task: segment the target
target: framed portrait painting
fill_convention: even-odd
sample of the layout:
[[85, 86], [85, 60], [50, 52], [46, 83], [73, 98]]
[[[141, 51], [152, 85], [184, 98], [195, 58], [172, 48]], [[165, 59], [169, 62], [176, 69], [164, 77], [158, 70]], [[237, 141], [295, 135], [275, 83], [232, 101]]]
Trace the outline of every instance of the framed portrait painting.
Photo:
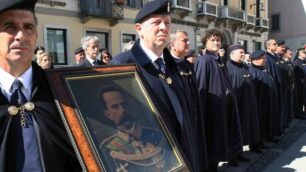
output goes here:
[[150, 172], [189, 171], [185, 161], [176, 143], [168, 129], [165, 123], [150, 97], [150, 90], [147, 90], [142, 76], [135, 65], [123, 65], [119, 66], [106, 66], [90, 68], [69, 68], [55, 69], [47, 71], [47, 76], [56, 101], [57, 106], [84, 171], [123, 172]]

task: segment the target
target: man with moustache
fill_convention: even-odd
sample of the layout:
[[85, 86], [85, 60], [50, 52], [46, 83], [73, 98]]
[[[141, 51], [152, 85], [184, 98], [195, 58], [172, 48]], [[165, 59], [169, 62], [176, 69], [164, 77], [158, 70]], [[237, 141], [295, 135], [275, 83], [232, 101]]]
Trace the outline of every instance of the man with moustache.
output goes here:
[[177, 140], [188, 163], [193, 171], [199, 171], [200, 159], [194, 152], [197, 152], [195, 131], [192, 121], [189, 107], [188, 106], [188, 99], [185, 94], [181, 77], [177, 69], [177, 66], [166, 46], [168, 45], [170, 32], [171, 19], [169, 14], [170, 10], [170, 2], [163, 0], [156, 0], [147, 2], [138, 12], [135, 19], [135, 28], [140, 38], [136, 41], [131, 50], [120, 54], [114, 57], [110, 63], [111, 64], [119, 64], [136, 63], [142, 75], [144, 76], [145, 82], [151, 92], [152, 98], [171, 132]]
[[82, 171], [66, 131], [61, 118], [54, 103], [54, 99], [44, 72], [36, 63], [32, 62], [32, 58], [36, 42], [38, 37], [37, 26], [37, 19], [35, 15], [35, 9], [36, 0], [1, 0], [0, 5], [0, 87], [0, 171], [8, 171], [17, 172], [24, 171], [28, 172], [33, 171], [37, 172], [48, 171], [64, 172], [69, 171]]
[[116, 87], [108, 86], [109, 87], [104, 87], [100, 90], [100, 94], [102, 103], [102, 107], [104, 110], [104, 115], [108, 120], [106, 123], [113, 126], [117, 129], [115, 133], [102, 141], [99, 147], [102, 151], [104, 156], [107, 161], [107, 171], [129, 171], [133, 172], [152, 171], [170, 171], [175, 166], [172, 166], [170, 159], [165, 149], [165, 141], [161, 132], [152, 128], [140, 126], [135, 119], [130, 113], [128, 102], [127, 98], [122, 90]]

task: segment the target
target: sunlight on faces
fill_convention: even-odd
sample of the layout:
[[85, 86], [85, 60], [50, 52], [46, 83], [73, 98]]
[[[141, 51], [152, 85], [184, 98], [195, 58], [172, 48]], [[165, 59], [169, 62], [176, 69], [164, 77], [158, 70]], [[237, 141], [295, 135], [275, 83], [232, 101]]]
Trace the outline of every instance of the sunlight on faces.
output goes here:
[[51, 67], [51, 63], [52, 63], [51, 57], [47, 56], [43, 56], [45, 57], [42, 57], [41, 66], [43, 69], [49, 69]]
[[221, 38], [217, 36], [213, 35], [207, 39], [206, 46], [205, 44], [206, 50], [207, 50], [211, 52], [217, 53], [218, 51], [221, 47]]
[[238, 63], [242, 63], [244, 59], [244, 50], [242, 49], [236, 49], [238, 50], [233, 50], [230, 54], [231, 59], [236, 62]]
[[3, 68], [6, 65], [20, 64], [25, 65], [26, 63], [29, 67], [31, 64], [33, 53], [38, 36], [35, 22], [33, 13], [29, 11], [23, 10], [10, 10], [1, 13], [0, 18], [0, 64]]
[[99, 53], [99, 46], [98, 42], [93, 39], [90, 39], [88, 42], [88, 47], [84, 50], [85, 52], [88, 56], [89, 57], [94, 60], [95, 60]]
[[172, 49], [177, 53], [176, 55], [180, 57], [183, 57], [187, 55], [189, 48], [189, 39], [187, 35], [185, 33], [181, 32], [177, 32], [176, 35], [176, 39], [171, 44], [171, 49]]
[[103, 94], [102, 97], [106, 103], [106, 106], [105, 115], [109, 120], [113, 121], [116, 125], [120, 123], [122, 118], [126, 115], [127, 111], [127, 103], [125, 97], [120, 92], [116, 91], [111, 91]]
[[275, 40], [271, 40], [268, 42], [267, 49], [268, 49], [273, 52], [275, 52], [277, 49], [277, 44]]
[[264, 66], [266, 61], [266, 60], [265, 56], [262, 56], [256, 59], [252, 60], [252, 63], [258, 66]]
[[139, 35], [141, 40], [147, 48], [151, 49], [162, 49], [166, 47], [169, 41], [170, 27], [171, 20], [169, 15], [151, 15], [149, 18], [141, 23], [136, 23], [135, 28]]

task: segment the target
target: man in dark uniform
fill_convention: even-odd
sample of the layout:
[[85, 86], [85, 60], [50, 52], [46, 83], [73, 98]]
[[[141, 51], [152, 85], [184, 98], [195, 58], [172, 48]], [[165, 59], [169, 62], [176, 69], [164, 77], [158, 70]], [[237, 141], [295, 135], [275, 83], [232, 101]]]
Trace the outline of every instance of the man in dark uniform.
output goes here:
[[294, 72], [292, 62], [292, 56], [293, 58], [292, 52], [288, 46], [285, 46], [284, 52], [282, 56], [283, 57], [281, 57], [285, 67], [284, 69], [285, 69], [286, 78], [285, 82], [287, 82], [288, 86], [285, 93], [286, 94], [288, 95], [288, 100], [290, 101], [286, 101], [288, 108], [288, 115], [287, 115], [289, 124], [291, 122], [294, 116], [294, 109], [296, 93], [295, 85]]
[[208, 168], [207, 160], [207, 156], [205, 130], [205, 124], [203, 112], [200, 104], [200, 100], [195, 72], [191, 63], [185, 59], [186, 56], [189, 51], [189, 42], [188, 33], [181, 30], [171, 33], [170, 38], [170, 46], [171, 50], [170, 51], [172, 56], [174, 60], [177, 64], [178, 71], [179, 71], [182, 78], [183, 84], [183, 93], [187, 94], [184, 96], [189, 99], [187, 101], [192, 121], [192, 125], [197, 129], [194, 136], [198, 140], [194, 146], [198, 146], [199, 151], [193, 153], [199, 153], [201, 162], [201, 169], [205, 169]]
[[265, 65], [266, 62], [265, 51], [261, 50], [257, 50], [251, 54], [250, 59], [251, 57], [251, 65], [249, 69], [252, 78], [254, 83], [257, 103], [257, 108], [259, 116], [260, 135], [262, 144], [264, 144], [264, 140], [267, 138], [272, 138], [275, 134], [273, 130], [273, 121], [278, 118], [278, 114], [276, 113], [277, 109], [277, 93], [276, 86], [272, 77], [267, 71]]
[[194, 136], [195, 130], [193, 125], [192, 127], [192, 120], [186, 96], [184, 92], [183, 83], [177, 69], [177, 66], [170, 53], [166, 48], [169, 39], [171, 19], [169, 15], [170, 7], [169, 1], [159, 0], [154, 1], [151, 1], [144, 5], [142, 9], [140, 9], [135, 18], [135, 28], [139, 35], [139, 39], [135, 43], [131, 50], [118, 55], [113, 58], [110, 64], [117, 64], [136, 63], [145, 79], [145, 82], [151, 92], [153, 101], [156, 103], [161, 114], [170, 130], [178, 141], [184, 154], [186, 155], [186, 158], [193, 171], [199, 171], [198, 165], [200, 165], [199, 158], [195, 152], [197, 152], [196, 141], [197, 140]]
[[219, 30], [213, 29], [206, 32], [206, 33], [202, 40], [203, 44], [206, 48], [206, 53], [198, 58], [195, 64], [195, 71], [199, 86], [201, 102], [201, 105], [204, 110], [207, 141], [207, 151], [210, 170], [215, 171], [217, 170], [218, 162], [231, 160], [237, 156], [238, 154], [242, 152], [242, 139], [238, 109], [236, 97], [230, 81], [226, 67], [218, 55], [218, 50], [220, 49], [222, 40], [222, 34]]
[[[257, 103], [256, 98], [254, 85], [250, 74], [248, 70], [248, 66], [244, 65], [243, 61], [244, 59], [244, 47], [239, 44], [233, 44], [228, 47], [228, 51], [230, 58], [227, 65], [229, 76], [231, 80], [232, 86], [236, 94], [238, 105], [240, 121], [243, 141], [243, 145], [250, 145], [250, 150], [258, 153], [262, 153], [259, 147], [260, 138], [257, 107]], [[240, 158], [244, 161], [246, 159]]]
[[277, 45], [277, 47], [275, 53], [275, 54], [278, 58], [277, 66], [278, 66], [281, 75], [282, 81], [281, 86], [282, 84], [282, 93], [283, 97], [282, 99], [284, 100], [281, 105], [283, 114], [282, 119], [282, 126], [283, 128], [288, 127], [290, 120], [290, 101], [284, 101], [286, 100], [290, 100], [290, 79], [288, 66], [282, 57], [284, 55], [285, 49], [285, 41], [280, 39], [276, 41]]
[[34, 9], [37, 0], [1, 0], [0, 5], [0, 79], [0, 163], [0, 171], [33, 171], [37, 172], [44, 171], [55, 171], [59, 172], [74, 171], [82, 171], [67, 134], [60, 116], [56, 108], [53, 97], [46, 78], [43, 71], [36, 63], [32, 62], [33, 51], [38, 37], [37, 28], [37, 20]]
[[296, 57], [293, 63], [295, 79], [296, 83], [297, 91], [297, 107], [296, 105], [297, 112], [296, 116], [297, 118], [306, 119], [306, 115], [304, 111], [303, 113], [303, 106], [305, 109], [306, 101], [306, 71], [304, 65], [304, 61], [306, 58], [306, 49], [303, 47], [302, 47], [298, 49], [297, 59]]
[[[265, 44], [266, 48], [266, 54], [265, 52], [266, 60], [266, 68], [268, 72], [272, 76], [276, 86], [278, 98], [277, 96], [278, 103], [277, 106], [277, 111], [276, 113], [278, 117], [273, 119], [274, 123], [273, 123], [275, 134], [276, 136], [281, 134], [283, 129], [283, 121], [284, 113], [282, 105], [284, 104], [283, 87], [283, 80], [279, 66], [280, 62], [280, 60], [276, 54], [275, 54], [277, 46], [277, 42], [273, 39], [268, 39]], [[274, 142], [278, 140], [274, 138], [270, 138], [269, 142], [270, 141]]]
[[94, 36], [88, 36], [83, 38], [82, 38], [81, 42], [83, 50], [84, 50], [85, 54], [85, 58], [79, 65], [79, 66], [86, 67], [91, 67], [95, 66], [102, 65], [102, 61], [97, 58], [99, 54], [99, 45], [100, 41], [99, 41], [98, 37]]
[[104, 139], [101, 143], [99, 147], [104, 157], [107, 161], [107, 171], [123, 171], [140, 172], [145, 171], [149, 172], [158, 171], [168, 171], [174, 168], [177, 164], [177, 162], [173, 162], [174, 157], [170, 147], [167, 147], [165, 143], [165, 139], [160, 131], [157, 129], [141, 126], [133, 116], [131, 113], [133, 111], [129, 107], [128, 99], [123, 91], [116, 87], [108, 86], [110, 87], [104, 87], [100, 90], [100, 94], [102, 103], [102, 107], [104, 110], [104, 115], [107, 119], [107, 124], [117, 129], [114, 134]]

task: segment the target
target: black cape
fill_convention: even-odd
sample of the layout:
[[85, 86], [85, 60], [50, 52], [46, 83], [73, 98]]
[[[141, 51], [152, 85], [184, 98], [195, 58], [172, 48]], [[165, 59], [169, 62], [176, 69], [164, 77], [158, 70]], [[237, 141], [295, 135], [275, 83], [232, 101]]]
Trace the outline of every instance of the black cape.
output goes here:
[[[40, 134], [36, 136], [38, 141], [39, 149], [42, 154], [43, 164], [43, 168], [46, 171], [55, 171], [59, 172], [74, 171], [81, 171], [81, 168], [66, 131], [60, 116], [55, 105], [53, 97], [43, 70], [34, 62], [32, 63], [33, 73], [33, 93], [31, 101], [35, 104], [35, 108], [33, 111], [33, 120], [35, 132]], [[8, 158], [8, 151], [10, 148], [10, 141], [11, 137], [14, 137], [11, 132], [11, 121], [16, 116], [9, 115], [7, 110], [10, 105], [6, 97], [1, 92], [0, 94], [0, 167], [0, 171], [8, 171], [8, 165], [6, 161]]]
[[250, 74], [247, 67], [243, 63], [239, 63], [229, 60], [227, 63], [228, 72], [231, 79], [232, 86], [236, 94], [239, 111], [239, 113], [242, 135], [244, 145], [257, 145], [260, 140], [259, 123], [258, 119], [257, 104], [254, 85]]
[[277, 110], [277, 95], [276, 86], [273, 79], [271, 75], [267, 73], [265, 66], [257, 66], [253, 64], [252, 65], [249, 69], [251, 76], [253, 80], [255, 90], [257, 101], [257, 107], [259, 118], [259, 122], [261, 137], [261, 139], [270, 138], [271, 138], [276, 134], [275, 127], [272, 127], [276, 124], [274, 119], [278, 117]]
[[275, 131], [277, 131], [277, 135], [281, 133], [283, 129], [284, 117], [285, 116], [283, 108], [284, 108], [284, 101], [285, 101], [283, 93], [283, 80], [280, 68], [279, 66], [280, 62], [278, 57], [268, 52], [267, 51], [265, 55], [266, 59], [266, 68], [268, 73], [272, 76], [276, 86], [277, 94], [278, 105], [277, 106], [277, 113], [278, 115], [275, 119], [274, 117], [275, 123], [274, 128], [275, 126]]
[[226, 66], [222, 63], [220, 58], [216, 55], [207, 51], [207, 53], [199, 57], [194, 65], [199, 87], [202, 107], [204, 111], [207, 142], [208, 160], [211, 165], [221, 161], [229, 161], [242, 151], [242, 138], [237, 103], [236, 97], [231, 85]]
[[199, 143], [193, 146], [198, 146], [198, 152], [200, 156], [200, 167], [201, 171], [208, 168], [207, 159], [206, 139], [205, 128], [205, 117], [203, 113], [203, 111], [201, 107], [200, 98], [196, 76], [194, 71], [193, 66], [190, 62], [184, 59], [178, 59], [174, 58], [175, 62], [176, 62], [184, 85], [183, 86], [184, 88], [185, 98], [187, 98], [189, 113], [191, 116], [192, 121], [192, 125], [194, 128], [195, 132], [194, 136], [195, 136], [197, 140], [198, 138], [197, 143]]
[[116, 56], [111, 60], [110, 65], [119, 64], [136, 63], [145, 79], [144, 83], [146, 84], [152, 98], [155, 103], [157, 108], [161, 114], [167, 125], [167, 126], [174, 135], [187, 159], [193, 171], [198, 171], [200, 162], [198, 162], [199, 158], [197, 154], [198, 150], [196, 144], [197, 144], [196, 139], [197, 140], [194, 136], [195, 132], [192, 123], [191, 115], [189, 115], [188, 102], [185, 94], [181, 77], [177, 69], [177, 66], [172, 57], [169, 51], [165, 48], [163, 52], [164, 59], [166, 67], [166, 77], [172, 78], [172, 83], [168, 84], [165, 80], [159, 77], [160, 71], [156, 68], [147, 55], [142, 49], [140, 45], [139, 40], [137, 40], [131, 50], [120, 54]]
[[298, 58], [297, 57], [293, 63], [295, 79], [296, 83], [297, 93], [297, 108], [299, 109], [299, 113], [301, 113], [301, 107], [302, 109], [303, 105], [306, 105], [306, 70], [303, 64], [304, 63], [302, 59]]

